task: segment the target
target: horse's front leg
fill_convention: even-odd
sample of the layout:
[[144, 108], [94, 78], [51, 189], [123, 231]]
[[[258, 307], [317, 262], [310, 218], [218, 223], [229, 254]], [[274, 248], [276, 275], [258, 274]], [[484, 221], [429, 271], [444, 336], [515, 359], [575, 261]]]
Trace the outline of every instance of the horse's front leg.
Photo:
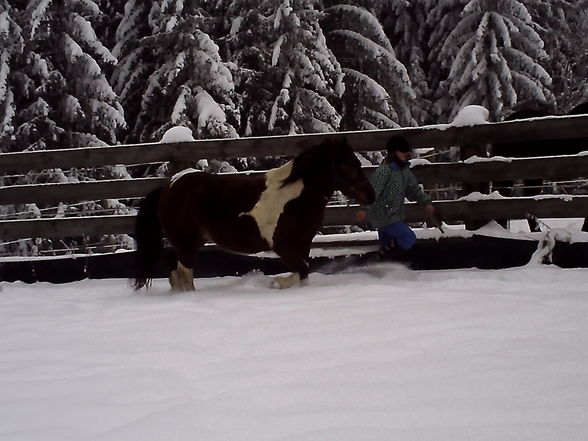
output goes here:
[[297, 248], [292, 244], [281, 245], [277, 244], [274, 248], [274, 252], [278, 255], [291, 270], [292, 274], [288, 276], [276, 276], [273, 281], [273, 286], [282, 289], [291, 287], [299, 283], [304, 284], [308, 284], [309, 266], [309, 262], [310, 246], [300, 247]]

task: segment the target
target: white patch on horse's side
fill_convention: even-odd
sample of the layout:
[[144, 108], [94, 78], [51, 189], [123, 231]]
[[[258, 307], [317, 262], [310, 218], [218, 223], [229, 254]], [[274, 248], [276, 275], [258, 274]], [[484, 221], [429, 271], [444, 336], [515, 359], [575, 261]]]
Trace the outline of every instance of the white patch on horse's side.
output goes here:
[[199, 172], [199, 170], [192, 168], [187, 168], [173, 175], [170, 182], [170, 187], [179, 179], [185, 175], [190, 173]]
[[282, 183], [290, 174], [292, 170], [293, 162], [291, 161], [282, 166], [268, 171], [266, 175], [266, 188], [262, 193], [258, 201], [251, 211], [239, 215], [249, 215], [253, 217], [258, 225], [261, 236], [273, 247], [273, 235], [279, 219], [287, 202], [300, 196], [304, 185], [301, 179], [282, 187]]

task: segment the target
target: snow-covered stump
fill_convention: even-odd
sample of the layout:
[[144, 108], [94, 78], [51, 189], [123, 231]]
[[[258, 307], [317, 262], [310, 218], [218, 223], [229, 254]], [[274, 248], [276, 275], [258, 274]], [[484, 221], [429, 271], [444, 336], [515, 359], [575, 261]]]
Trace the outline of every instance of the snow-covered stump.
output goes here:
[[[164, 143], [169, 144], [195, 141], [192, 131], [190, 128], [182, 126], [175, 126], [166, 131], [160, 141], [160, 143]], [[195, 161], [185, 160], [176, 160], [168, 162], [166, 176], [171, 177], [183, 170], [193, 167]]]

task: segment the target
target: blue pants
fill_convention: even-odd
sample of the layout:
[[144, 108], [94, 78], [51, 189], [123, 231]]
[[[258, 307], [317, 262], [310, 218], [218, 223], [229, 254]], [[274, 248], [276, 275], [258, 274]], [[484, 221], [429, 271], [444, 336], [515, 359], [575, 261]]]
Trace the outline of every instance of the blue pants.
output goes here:
[[378, 228], [379, 243], [381, 247], [388, 245], [391, 241], [402, 250], [409, 250], [416, 242], [416, 234], [402, 221], [397, 221], [384, 227]]

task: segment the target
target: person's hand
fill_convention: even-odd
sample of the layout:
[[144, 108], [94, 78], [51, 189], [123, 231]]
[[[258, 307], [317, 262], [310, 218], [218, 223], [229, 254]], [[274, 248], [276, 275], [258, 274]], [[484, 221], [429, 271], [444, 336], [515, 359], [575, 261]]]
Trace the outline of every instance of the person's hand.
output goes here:
[[426, 213], [428, 217], [432, 217], [434, 214], [435, 210], [433, 205], [431, 204], [427, 204], [425, 207]]
[[355, 214], [356, 221], [360, 224], [365, 222], [366, 218], [366, 212], [363, 210], [357, 210]]

